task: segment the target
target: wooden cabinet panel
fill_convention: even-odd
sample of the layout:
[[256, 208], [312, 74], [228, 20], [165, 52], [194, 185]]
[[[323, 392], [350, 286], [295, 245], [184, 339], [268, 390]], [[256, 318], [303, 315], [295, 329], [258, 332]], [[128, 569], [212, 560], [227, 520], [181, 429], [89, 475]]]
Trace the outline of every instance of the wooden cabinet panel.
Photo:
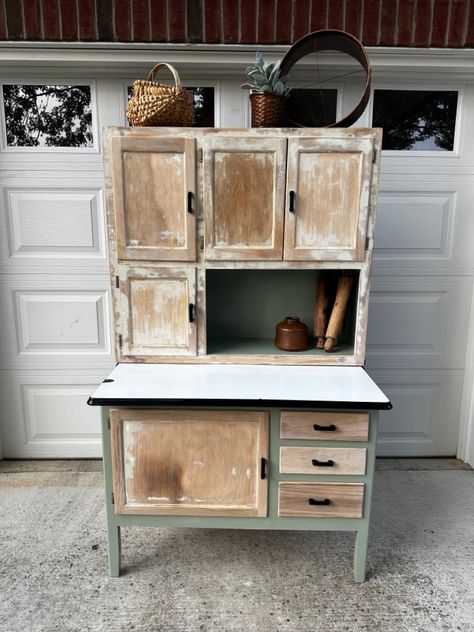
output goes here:
[[368, 441], [369, 417], [367, 412], [322, 412], [300, 411], [282, 411], [280, 433], [281, 439], [295, 439], [340, 441]]
[[364, 475], [366, 463], [366, 449], [362, 448], [338, 448], [287, 446], [280, 447], [280, 472], [286, 474], [314, 474], [337, 475]]
[[129, 136], [113, 138], [112, 146], [114, 203], [116, 228], [117, 252], [119, 260], [169, 260], [192, 261], [196, 260], [196, 229], [195, 224], [196, 202], [195, 167], [195, 140], [187, 138], [140, 138]]
[[364, 261], [373, 150], [372, 139], [307, 139], [290, 138], [288, 153], [287, 208], [285, 219], [285, 260]]
[[226, 260], [282, 260], [285, 173], [287, 140], [280, 138], [241, 138], [212, 138], [204, 140], [204, 205], [206, 258]]
[[124, 410], [111, 410], [111, 427], [115, 512], [121, 514], [267, 516], [267, 480], [261, 478], [260, 460], [268, 458], [268, 412], [247, 411]]
[[122, 338], [118, 349], [120, 357], [138, 356], [195, 355], [197, 350], [195, 313], [196, 273], [194, 269], [160, 268], [122, 269], [122, 278], [119, 278], [120, 292], [119, 308], [117, 316]]
[[279, 496], [278, 517], [318, 517], [351, 518], [361, 518], [363, 511], [364, 483], [333, 483], [279, 482]]

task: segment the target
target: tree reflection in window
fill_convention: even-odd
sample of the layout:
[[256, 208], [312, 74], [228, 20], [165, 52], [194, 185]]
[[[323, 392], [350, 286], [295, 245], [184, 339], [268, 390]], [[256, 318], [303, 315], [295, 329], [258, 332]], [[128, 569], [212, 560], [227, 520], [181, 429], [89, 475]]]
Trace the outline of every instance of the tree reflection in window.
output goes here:
[[91, 97], [91, 86], [81, 85], [3, 85], [3, 95], [7, 146], [74, 147], [91, 147], [93, 143]]
[[383, 142], [382, 149], [393, 150], [409, 150], [452, 151], [454, 146], [455, 125], [458, 96], [458, 91], [389, 90], [374, 90], [373, 127], [383, 127]]
[[[214, 127], [215, 123], [214, 112], [214, 87], [187, 87], [185, 88], [193, 93], [194, 105], [194, 127]], [[133, 96], [133, 86], [128, 86], [127, 89], [128, 100]]]

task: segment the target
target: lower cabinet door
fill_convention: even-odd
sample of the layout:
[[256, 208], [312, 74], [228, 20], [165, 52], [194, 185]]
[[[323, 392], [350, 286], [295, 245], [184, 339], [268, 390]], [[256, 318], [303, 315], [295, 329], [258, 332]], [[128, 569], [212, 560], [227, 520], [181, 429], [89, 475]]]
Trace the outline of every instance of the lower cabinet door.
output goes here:
[[302, 482], [279, 482], [279, 497], [278, 516], [283, 517], [323, 517], [346, 518], [362, 518], [363, 509], [364, 483], [324, 483]]
[[119, 514], [254, 516], [263, 517], [267, 515], [267, 481], [265, 464], [268, 458], [268, 413], [251, 411], [211, 411], [114, 409], [110, 411], [115, 512]]

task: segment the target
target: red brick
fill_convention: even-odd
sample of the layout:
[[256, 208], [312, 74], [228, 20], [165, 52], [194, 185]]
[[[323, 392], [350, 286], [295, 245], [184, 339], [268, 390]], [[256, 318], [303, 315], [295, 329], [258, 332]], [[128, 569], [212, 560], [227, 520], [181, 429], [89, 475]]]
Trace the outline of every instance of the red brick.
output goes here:
[[467, 30], [466, 35], [465, 46], [474, 48], [474, 0], [470, 0], [470, 4], [469, 15], [467, 19]]
[[412, 44], [414, 27], [414, 20], [416, 0], [399, 0], [398, 26], [395, 43], [400, 46], [409, 46]]
[[238, 3], [233, 0], [223, 0], [223, 42], [229, 44], [237, 43], [239, 40], [239, 18]]
[[[25, 39], [30, 39], [37, 40], [42, 39], [41, 30], [40, 11], [39, 0], [28, 0], [24, 5], [23, 9], [24, 13], [24, 17]], [[3, 9], [3, 3], [1, 3]]]
[[207, 43], [220, 43], [220, 4], [219, 0], [204, 0], [204, 41]]
[[173, 0], [168, 3], [168, 10], [169, 42], [183, 43], [186, 41], [185, 18], [185, 0]]
[[7, 32], [7, 39], [15, 40], [24, 38], [24, 28], [21, 3], [17, 0], [4, 0], [5, 6], [5, 12]]
[[55, 40], [59, 39], [59, 14], [56, 0], [41, 0], [43, 24], [43, 36], [45, 40]]
[[395, 44], [395, 34], [396, 12], [396, 7], [397, 3], [396, 0], [382, 0], [380, 31], [380, 38], [379, 43], [383, 46], [391, 46]]
[[150, 23], [148, 7], [148, 0], [132, 0], [132, 33], [133, 41], [137, 42], [150, 41]]
[[451, 14], [449, 24], [448, 39], [447, 43], [449, 47], [461, 47], [464, 45], [466, 21], [467, 21], [469, 7], [467, 0], [452, 0], [451, 9]]
[[365, 45], [377, 45], [379, 34], [379, 24], [380, 0], [365, 0], [364, 5], [363, 25], [362, 32], [362, 40]]
[[345, 30], [359, 39], [362, 39], [361, 29], [362, 25], [362, 5], [361, 0], [346, 0], [345, 23]]
[[413, 46], [418, 47], [425, 47], [429, 46], [432, 21], [433, 17], [432, 12], [432, 0], [418, 0], [413, 39]]
[[240, 43], [257, 43], [256, 32], [256, 9], [257, 5], [255, 0], [241, 0], [240, 7]]
[[275, 43], [290, 43], [291, 31], [292, 7], [292, 0], [276, 0], [276, 14], [275, 37]]
[[331, 3], [331, 0], [313, 0], [312, 3], [310, 21], [310, 32], [326, 29], [327, 27], [327, 2]]
[[88, 40], [96, 40], [95, 25], [95, 17], [93, 0], [81, 0], [78, 2], [79, 18], [79, 39], [87, 41]]
[[293, 13], [294, 11], [293, 34], [292, 41], [295, 41], [311, 32], [310, 25], [310, 4], [309, 0], [297, 0], [294, 4]]
[[434, 3], [433, 20], [431, 40], [430, 45], [434, 47], [444, 47], [446, 44], [447, 29], [449, 16], [449, 10], [450, 0], [435, 0]]
[[2, 2], [0, 2], [0, 40], [6, 40], [7, 38], [6, 23], [4, 6]]
[[202, 43], [203, 39], [203, 13], [202, 0], [186, 0], [186, 41], [192, 43]]
[[166, 0], [151, 0], [150, 5], [151, 38], [153, 42], [164, 42], [168, 40], [167, 34], [168, 30], [167, 23], [167, 4]]
[[77, 18], [77, 6], [75, 0], [60, 0], [61, 30], [61, 39], [65, 41], [75, 41], [78, 39]]
[[274, 0], [259, 0], [258, 23], [257, 41], [264, 44], [273, 43], [274, 41]]
[[113, 27], [114, 23], [113, 14], [113, 0], [102, 0], [96, 1], [97, 39], [101, 41], [114, 41], [114, 32]]
[[329, 29], [333, 29], [344, 30], [344, 22], [345, 4], [344, 0], [330, 0], [328, 4], [327, 27]]

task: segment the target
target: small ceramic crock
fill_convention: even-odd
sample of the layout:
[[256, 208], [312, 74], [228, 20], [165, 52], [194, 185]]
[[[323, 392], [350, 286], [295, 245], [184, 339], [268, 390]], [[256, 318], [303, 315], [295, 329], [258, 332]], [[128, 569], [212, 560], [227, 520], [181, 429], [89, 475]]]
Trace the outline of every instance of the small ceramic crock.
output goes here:
[[287, 316], [284, 320], [276, 325], [276, 330], [274, 343], [277, 348], [288, 351], [302, 351], [308, 349], [309, 344], [308, 337], [308, 328], [298, 317], [292, 316]]

